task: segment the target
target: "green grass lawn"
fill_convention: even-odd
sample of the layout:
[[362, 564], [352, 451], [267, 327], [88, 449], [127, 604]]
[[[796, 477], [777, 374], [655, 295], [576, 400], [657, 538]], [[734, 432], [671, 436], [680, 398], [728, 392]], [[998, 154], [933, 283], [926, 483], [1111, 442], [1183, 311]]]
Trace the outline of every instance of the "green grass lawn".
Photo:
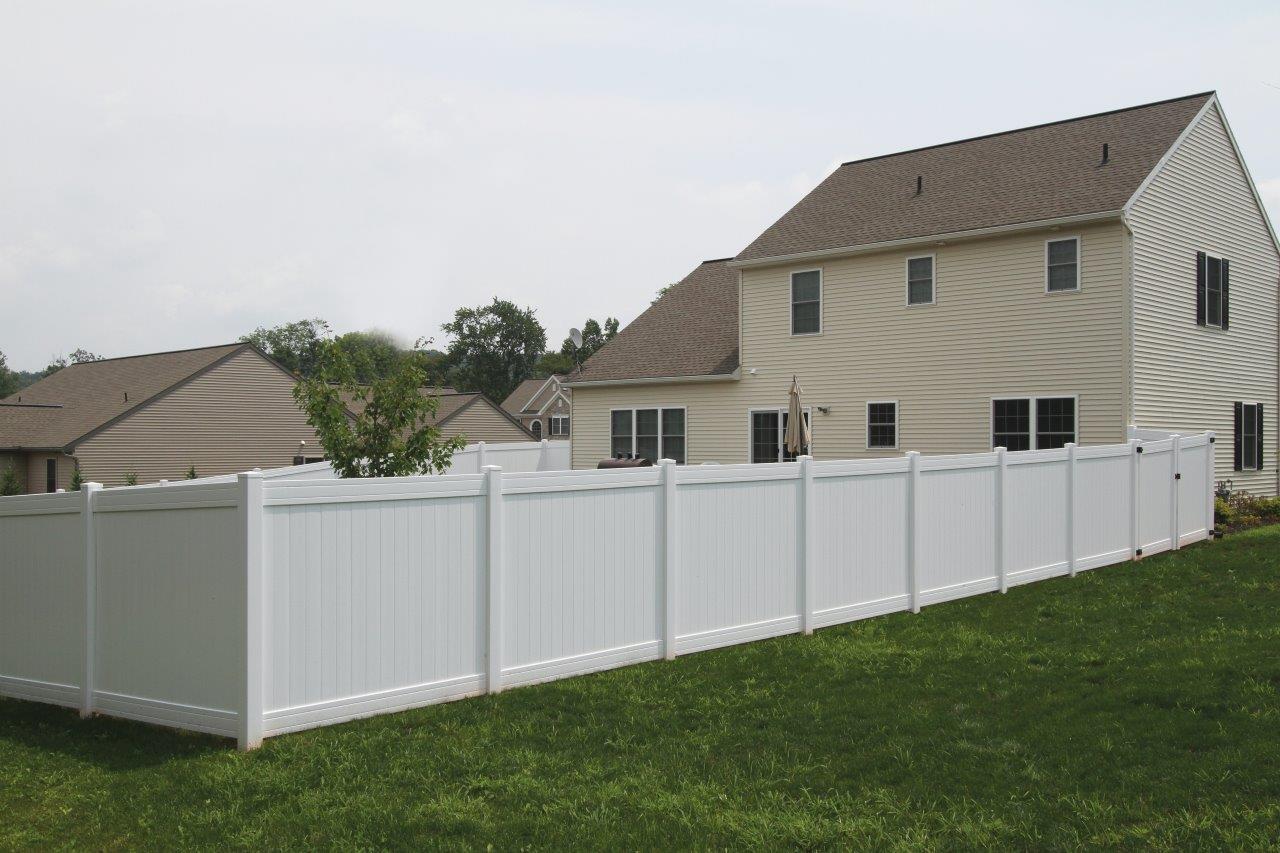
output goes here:
[[345, 846], [645, 847], [885, 847], [1270, 846], [1280, 837], [1280, 525], [1145, 560], [961, 601], [819, 631], [813, 638], [791, 636], [272, 739], [259, 751], [242, 755], [227, 741], [101, 718], [82, 722], [71, 711], [0, 699], [0, 847]]

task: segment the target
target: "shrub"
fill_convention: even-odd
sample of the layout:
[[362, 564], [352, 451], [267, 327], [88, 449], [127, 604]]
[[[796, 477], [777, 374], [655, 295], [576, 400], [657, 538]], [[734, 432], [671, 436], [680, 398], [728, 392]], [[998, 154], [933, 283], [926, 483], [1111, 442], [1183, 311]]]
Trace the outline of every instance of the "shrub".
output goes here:
[[138, 476], [136, 472], [126, 472], [124, 475], [124, 484], [127, 486], [136, 486], [138, 483]]
[[186, 479], [191, 480], [197, 479], [198, 477], [194, 464], [192, 464], [188, 469], [185, 476]]
[[0, 474], [0, 496], [9, 496], [21, 494], [21, 484], [18, 478], [16, 470], [11, 462], [5, 466], [3, 474]]

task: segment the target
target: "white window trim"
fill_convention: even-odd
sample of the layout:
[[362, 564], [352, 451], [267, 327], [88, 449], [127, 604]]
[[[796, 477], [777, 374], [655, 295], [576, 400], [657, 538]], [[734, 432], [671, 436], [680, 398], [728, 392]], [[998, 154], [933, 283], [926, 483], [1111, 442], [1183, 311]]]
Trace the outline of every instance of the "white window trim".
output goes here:
[[[752, 439], [753, 414], [775, 412], [779, 414], [779, 438], [777, 458], [774, 462], [781, 462], [785, 445], [785, 432], [781, 427], [782, 415], [789, 413], [789, 406], [769, 407], [750, 408], [747, 412], [747, 427], [746, 436], [747, 440], [746, 453], [746, 459], [748, 463], [752, 463], [753, 444]], [[809, 455], [814, 455], [816, 440], [812, 406], [803, 406], [802, 411], [809, 416], [810, 436]]]
[[[905, 291], [904, 298], [906, 307], [911, 308], [937, 305], [937, 262], [936, 253], [909, 256], [904, 260], [904, 285]], [[931, 259], [931, 301], [912, 303], [910, 299], [910, 261], [926, 258]]]
[[[1081, 291], [1082, 271], [1082, 241], [1080, 235], [1061, 235], [1046, 239], [1044, 246], [1044, 291], [1046, 295], [1065, 293], [1075, 293]], [[1075, 287], [1068, 289], [1050, 290], [1049, 261], [1049, 247], [1051, 243], [1061, 242], [1074, 241], [1076, 245], [1076, 274]]]
[[[864, 439], [865, 449], [869, 451], [880, 450], [895, 450], [899, 448], [900, 442], [900, 409], [899, 400], [868, 400], [865, 408], [864, 431]], [[869, 444], [870, 434], [870, 407], [874, 404], [892, 404], [894, 408], [894, 434], [895, 440], [893, 446], [873, 446]]]
[[996, 446], [994, 442], [994, 403], [998, 401], [1025, 400], [1030, 400], [1030, 414], [1029, 435], [1031, 450], [1037, 450], [1037, 432], [1036, 428], [1038, 411], [1038, 400], [1043, 399], [1056, 399], [1071, 398], [1073, 402], [1075, 427], [1074, 432], [1074, 443], [1079, 444], [1080, 432], [1080, 395], [1075, 393], [1041, 393], [1037, 394], [1021, 393], [1014, 393], [989, 398], [988, 405], [988, 433], [990, 449], [994, 450]]
[[532, 432], [535, 425], [538, 427], [537, 435], [539, 439], [544, 438], [543, 426], [540, 419], [534, 419], [529, 426], [530, 432]]
[[1205, 250], [1203, 250], [1206, 258], [1205, 279], [1205, 322], [1203, 328], [1212, 329], [1222, 331], [1222, 299], [1221, 278], [1219, 289], [1219, 323], [1209, 323], [1209, 312], [1208, 308], [1209, 300], [1208, 277], [1208, 269], [1207, 262], [1211, 259], [1218, 260], [1220, 264], [1227, 259], [1222, 255]]
[[[812, 337], [822, 335], [824, 330], [825, 289], [824, 272], [822, 267], [791, 270], [788, 276], [788, 324], [791, 337]], [[794, 331], [794, 276], [803, 273], [818, 272], [819, 289], [818, 293], [819, 315], [819, 323], [818, 330], [814, 332], [804, 332], [798, 333]]]
[[548, 436], [563, 436], [569, 434], [562, 429], [558, 432], [556, 428], [558, 421], [569, 422], [569, 415], [554, 414], [548, 416], [549, 426]]
[[659, 413], [658, 436], [659, 460], [653, 460], [656, 464], [661, 458], [666, 458], [664, 445], [662, 414], [662, 410], [681, 410], [684, 414], [684, 439], [685, 445], [684, 464], [689, 464], [689, 424], [687, 407], [683, 405], [674, 405], [654, 404], [629, 407], [610, 408], [609, 458], [613, 458], [613, 446], [612, 417], [615, 412], [627, 411], [631, 412], [631, 449], [630, 454], [634, 458], [636, 454], [637, 439], [636, 432], [636, 411], [657, 409]]

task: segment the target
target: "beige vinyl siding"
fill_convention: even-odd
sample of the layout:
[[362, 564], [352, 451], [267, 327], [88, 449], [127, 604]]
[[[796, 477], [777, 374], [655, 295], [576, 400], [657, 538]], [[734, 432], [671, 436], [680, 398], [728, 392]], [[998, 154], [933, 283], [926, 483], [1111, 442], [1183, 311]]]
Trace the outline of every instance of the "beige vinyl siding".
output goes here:
[[[1236, 487], [1262, 494], [1276, 494], [1280, 414], [1277, 410], [1277, 283], [1280, 278], [1280, 259], [1217, 108], [1212, 106], [1132, 207], [1129, 217], [1134, 234], [1134, 419], [1139, 426], [1180, 430], [1214, 430], [1219, 434], [1215, 457], [1216, 477], [1232, 479]], [[1229, 330], [1196, 326], [1196, 254], [1198, 250], [1230, 260]], [[1234, 401], [1265, 403], [1265, 468], [1259, 472], [1233, 472]]]
[[75, 467], [75, 460], [61, 453], [41, 452], [31, 452], [26, 455], [26, 477], [25, 488], [28, 493], [45, 493], [47, 484], [47, 459], [56, 459], [56, 488], [67, 490], [71, 488]]
[[[1125, 279], [1126, 236], [1119, 221], [1069, 230], [1045, 231], [834, 260], [743, 271], [741, 287], [742, 364], [740, 381], [573, 388], [573, 458], [575, 467], [590, 467], [609, 454], [609, 409], [645, 405], [686, 405], [688, 462], [748, 462], [748, 410], [759, 407], [784, 407], [793, 374], [799, 379], [813, 413], [814, 455], [826, 459], [892, 455], [912, 449], [930, 453], [974, 452], [989, 449], [991, 397], [1079, 395], [1078, 441], [1094, 445], [1125, 440], [1128, 377]], [[810, 336], [790, 336], [790, 272], [817, 267], [823, 270], [822, 333]], [[1081, 291], [1046, 294], [1045, 242], [1070, 236], [1080, 236]], [[893, 451], [865, 449], [867, 401], [899, 400], [899, 448]], [[935, 305], [906, 306], [906, 259], [922, 254], [935, 255]]]
[[484, 399], [477, 399], [472, 404], [461, 410], [440, 428], [445, 437], [464, 435], [468, 442], [510, 442], [531, 440], [530, 435], [523, 430], [490, 404]]
[[291, 465], [300, 440], [307, 441], [308, 455], [320, 455], [320, 447], [314, 432], [292, 398], [293, 379], [249, 349], [245, 350], [149, 405], [82, 442], [75, 450], [85, 480], [96, 480], [108, 486], [123, 484], [125, 472], [136, 472], [139, 483], [181, 479], [192, 464], [201, 476]]

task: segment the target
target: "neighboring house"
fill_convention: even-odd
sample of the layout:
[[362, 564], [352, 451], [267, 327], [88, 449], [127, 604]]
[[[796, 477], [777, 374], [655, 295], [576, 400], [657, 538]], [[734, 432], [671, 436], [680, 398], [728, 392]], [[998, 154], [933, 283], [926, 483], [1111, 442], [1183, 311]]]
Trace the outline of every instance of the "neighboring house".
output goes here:
[[573, 379], [573, 465], [581, 469], [617, 453], [670, 457], [686, 463], [783, 460], [786, 398], [793, 376], [799, 378], [812, 428], [812, 453], [822, 459], [879, 456], [905, 452], [956, 453], [1125, 441], [1127, 424], [1186, 431], [1216, 430], [1216, 475], [1261, 495], [1277, 492], [1277, 300], [1280, 263], [1276, 237], [1215, 95], [1208, 93], [843, 164], [735, 258], [703, 263], [587, 362]]
[[571, 392], [565, 384], [565, 376], [553, 375], [547, 378], [533, 378], [524, 380], [502, 403], [502, 409], [516, 418], [537, 439], [545, 438], [560, 440], [570, 437]]
[[127, 474], [136, 474], [139, 483], [181, 479], [192, 465], [201, 476], [292, 464], [301, 442], [318, 454], [317, 437], [292, 398], [295, 377], [250, 344], [236, 344], [71, 364], [0, 402], [0, 469], [14, 464], [26, 492], [43, 492], [69, 488], [77, 465], [84, 481], [94, 480], [109, 486], [123, 485]]
[[[481, 392], [459, 392], [450, 388], [433, 389], [424, 389], [423, 393], [436, 396], [439, 402], [433, 423], [440, 428], [442, 436], [446, 438], [462, 435], [470, 442], [528, 442], [532, 436], [517, 419], [508, 413]], [[354, 414], [364, 410], [361, 401], [348, 398], [343, 401]]]

